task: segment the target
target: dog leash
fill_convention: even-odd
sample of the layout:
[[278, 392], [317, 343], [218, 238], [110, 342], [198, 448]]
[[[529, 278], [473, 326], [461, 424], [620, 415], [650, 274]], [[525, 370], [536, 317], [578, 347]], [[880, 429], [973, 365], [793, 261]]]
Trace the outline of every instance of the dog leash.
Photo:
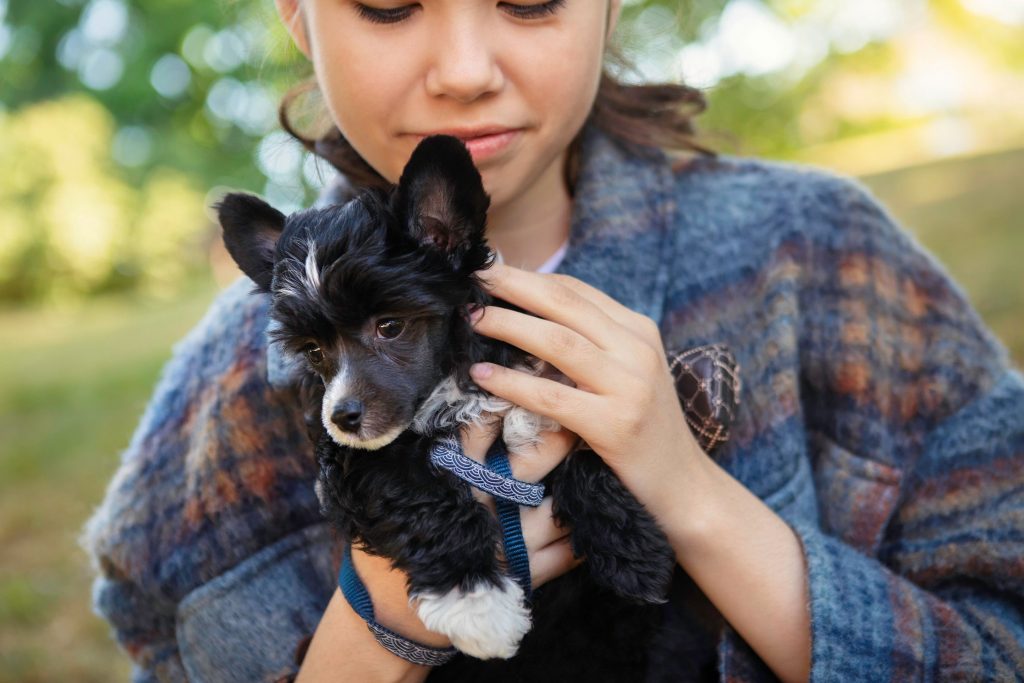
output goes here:
[[[533, 505], [498, 496], [495, 497], [496, 512], [501, 530], [505, 557], [509, 569], [522, 588], [528, 604], [532, 598], [532, 577], [530, 571], [528, 554], [522, 532], [519, 506], [525, 504], [535, 508], [543, 497], [543, 485], [530, 485], [539, 490], [537, 503]], [[485, 461], [490, 470], [508, 480], [518, 482], [513, 478], [505, 444], [500, 436], [491, 446]]]
[[[457, 438], [437, 441], [431, 451], [431, 460], [437, 465], [451, 471], [473, 485], [480, 484], [480, 488], [494, 495], [507, 565], [517, 583], [521, 586], [528, 601], [532, 595], [532, 578], [530, 573], [528, 556], [519, 515], [519, 505], [538, 506], [543, 496], [544, 486], [513, 479], [504, 441], [500, 437], [492, 445], [486, 457], [486, 467], [464, 455]], [[413, 663], [429, 666], [438, 666], [447, 662], [459, 652], [455, 647], [437, 648], [418, 643], [396, 633], [376, 621], [371, 597], [355, 569], [351, 556], [351, 544], [346, 544], [338, 578], [339, 588], [352, 609], [363, 619], [379, 644], [397, 656]]]
[[465, 455], [457, 436], [440, 438], [431, 446], [430, 459], [433, 464], [450, 472], [464, 481], [494, 497], [506, 561], [509, 569], [529, 600], [532, 595], [532, 578], [530, 574], [528, 555], [523, 537], [519, 512], [519, 506], [537, 507], [541, 504], [544, 494], [544, 486], [515, 479], [512, 474], [506, 445], [500, 435], [489, 448], [484, 465]]

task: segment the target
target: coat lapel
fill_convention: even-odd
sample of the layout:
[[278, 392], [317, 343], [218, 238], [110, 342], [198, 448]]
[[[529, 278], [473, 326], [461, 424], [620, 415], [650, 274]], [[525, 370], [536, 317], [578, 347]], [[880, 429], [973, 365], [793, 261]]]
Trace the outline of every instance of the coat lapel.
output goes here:
[[573, 276], [598, 288], [627, 307], [661, 322], [671, 256], [673, 249], [673, 226], [676, 210], [673, 192], [673, 174], [669, 162], [660, 152], [627, 150], [593, 127], [587, 129], [583, 142], [580, 177], [577, 182], [569, 247], [565, 258], [556, 271]]

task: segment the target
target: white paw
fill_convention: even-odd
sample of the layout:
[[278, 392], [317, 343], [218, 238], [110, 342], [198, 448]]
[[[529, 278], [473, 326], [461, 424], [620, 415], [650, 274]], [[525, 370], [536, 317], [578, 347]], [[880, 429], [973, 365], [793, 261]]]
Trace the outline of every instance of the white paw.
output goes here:
[[506, 659], [515, 655], [521, 640], [531, 627], [530, 612], [525, 606], [522, 588], [510, 578], [504, 577], [500, 587], [483, 583], [466, 592], [456, 588], [446, 594], [421, 593], [411, 599], [421, 620], [428, 629], [446, 635], [457, 649], [466, 654], [481, 659], [499, 658]]

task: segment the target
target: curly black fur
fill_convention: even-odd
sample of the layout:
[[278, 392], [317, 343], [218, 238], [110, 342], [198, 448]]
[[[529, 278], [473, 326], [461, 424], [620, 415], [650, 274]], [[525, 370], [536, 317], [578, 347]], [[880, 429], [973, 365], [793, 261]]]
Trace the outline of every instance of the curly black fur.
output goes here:
[[[410, 593], [441, 593], [485, 583], [497, 585], [507, 572], [500, 559], [501, 537], [496, 520], [472, 495], [467, 484], [430, 464], [427, 450], [435, 435], [405, 432], [373, 451], [338, 444], [339, 424], [323, 406], [329, 388], [359, 396], [366, 413], [355, 434], [371, 438], [408, 421], [430, 392], [446, 377], [453, 377], [465, 392], [479, 392], [467, 374], [471, 363], [485, 360], [507, 366], [530, 361], [521, 350], [473, 333], [467, 310], [470, 305], [507, 305], [488, 296], [476, 275], [492, 263], [484, 237], [488, 200], [468, 152], [457, 139], [440, 136], [426, 139], [413, 154], [396, 189], [366, 193], [347, 204], [284, 216], [256, 198], [229, 194], [218, 207], [227, 248], [260, 290], [271, 294], [272, 337], [287, 352], [319, 359], [299, 384], [307, 425], [319, 465], [318, 487], [323, 513], [343, 536], [408, 573]], [[573, 552], [587, 559], [582, 568], [535, 591], [532, 629], [512, 659], [483, 661], [460, 656], [431, 675], [440, 680], [640, 680], [645, 664], [646, 645], [656, 628], [675, 564], [671, 549], [655, 522], [593, 452], [575, 452], [547, 480], [558, 518], [572, 527]], [[385, 317], [406, 320], [402, 333], [386, 343], [374, 336], [375, 325]]]

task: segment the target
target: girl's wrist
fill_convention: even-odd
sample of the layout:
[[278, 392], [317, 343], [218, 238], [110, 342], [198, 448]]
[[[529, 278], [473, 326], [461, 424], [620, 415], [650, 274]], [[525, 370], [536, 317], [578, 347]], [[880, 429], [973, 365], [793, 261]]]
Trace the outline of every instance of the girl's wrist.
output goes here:
[[666, 461], [665, 468], [655, 468], [647, 472], [643, 479], [631, 485], [624, 481], [637, 498], [656, 520], [675, 545], [688, 543], [690, 539], [696, 540], [714, 515], [713, 508], [718, 490], [716, 477], [718, 465], [694, 443], [684, 447], [684, 452], [674, 451]]
[[345, 680], [363, 681], [368, 680], [398, 683], [419, 683], [427, 678], [431, 668], [414, 664], [381, 647], [362, 619], [351, 607], [342, 594], [341, 590], [336, 589], [307, 650], [300, 660], [300, 669], [295, 683], [314, 683], [320, 681], [337, 681], [341, 671]]
[[375, 621], [407, 639], [423, 645], [438, 648], [450, 647], [451, 643], [447, 637], [427, 629], [409, 603], [405, 574], [392, 568], [389, 559], [370, 555], [353, 548], [352, 557], [354, 567], [365, 585], [373, 601]]

